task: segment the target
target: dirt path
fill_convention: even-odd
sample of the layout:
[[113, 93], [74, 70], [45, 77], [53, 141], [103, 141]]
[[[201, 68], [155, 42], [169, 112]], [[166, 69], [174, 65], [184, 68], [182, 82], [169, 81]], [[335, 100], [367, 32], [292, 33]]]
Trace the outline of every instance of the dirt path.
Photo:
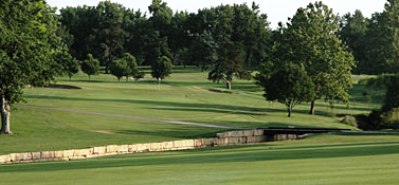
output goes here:
[[135, 116], [120, 114], [113, 114], [109, 113], [97, 112], [78, 110], [62, 108], [50, 107], [41, 106], [27, 105], [19, 104], [18, 107], [20, 108], [35, 109], [50, 110], [66, 112], [83, 114], [92, 115], [97, 115], [109, 117], [119, 118], [123, 118], [132, 120], [143, 121], [147, 121], [161, 123], [172, 124], [181, 125], [185, 125], [201, 127], [211, 128], [230, 129], [237, 129], [236, 127], [232, 127], [205, 123], [190, 122], [173, 120], [169, 120], [139, 116]]

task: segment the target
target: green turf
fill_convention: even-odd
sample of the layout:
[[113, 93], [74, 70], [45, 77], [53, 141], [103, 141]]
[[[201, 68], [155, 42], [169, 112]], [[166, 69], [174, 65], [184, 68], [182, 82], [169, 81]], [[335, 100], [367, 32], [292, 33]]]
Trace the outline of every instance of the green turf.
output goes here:
[[[123, 81], [118, 82], [115, 77], [108, 75], [92, 76], [92, 83], [88, 83], [88, 77], [82, 74], [77, 75], [71, 82], [66, 78], [58, 78], [57, 85], [70, 85], [82, 88], [83, 89], [31, 88], [24, 89], [27, 104], [20, 103], [14, 107], [18, 108], [12, 112], [12, 129], [16, 135], [8, 136], [0, 135], [0, 154], [15, 152], [68, 149], [66, 148], [80, 148], [110, 144], [124, 144], [192, 138], [206, 137], [225, 129], [205, 128], [192, 126], [174, 125], [145, 120], [136, 120], [99, 115], [94, 115], [36, 108], [29, 106], [39, 106], [65, 109], [70, 110], [122, 115], [123, 116], [139, 116], [152, 119], [161, 119], [207, 123], [233, 127], [248, 128], [275, 126], [335, 127], [336, 128], [352, 128], [340, 123], [339, 119], [332, 115], [342, 113], [348, 114], [368, 113], [373, 107], [378, 107], [381, 99], [381, 92], [375, 91], [369, 93], [374, 96], [372, 102], [362, 95], [366, 90], [364, 86], [356, 85], [352, 92], [352, 101], [349, 107], [334, 101], [334, 108], [322, 101], [317, 102], [317, 115], [311, 116], [307, 114], [310, 105], [306, 104], [295, 106], [292, 118], [288, 118], [285, 107], [278, 103], [266, 102], [262, 96], [262, 89], [255, 85], [253, 81], [233, 80], [233, 91], [223, 92], [224, 84], [217, 84], [206, 80], [207, 74], [194, 67], [186, 69], [177, 68], [170, 78], [166, 79], [161, 86], [147, 74], [146, 78], [137, 82], [131, 81], [127, 83]], [[356, 75], [355, 80], [368, 77]]]
[[399, 179], [399, 138], [399, 134], [375, 135], [354, 135], [316, 135], [304, 140], [286, 142], [266, 143], [257, 145], [228, 147], [172, 152], [144, 153], [68, 162], [55, 162], [31, 164], [7, 165], [0, 167], [0, 176], [2, 184], [11, 184], [15, 185], [24, 184], [78, 184], [82, 185], [91, 184], [116, 184], [120, 185], [129, 184], [151, 185], [156, 184], [184, 185], [189, 184], [243, 184], [253, 185], [258, 184], [283, 185], [373, 185], [377, 184], [396, 185]]

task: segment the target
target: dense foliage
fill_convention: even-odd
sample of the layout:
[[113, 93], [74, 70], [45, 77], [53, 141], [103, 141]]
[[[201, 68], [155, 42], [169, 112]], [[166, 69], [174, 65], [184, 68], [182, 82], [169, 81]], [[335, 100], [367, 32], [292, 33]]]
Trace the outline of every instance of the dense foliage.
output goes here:
[[91, 76], [93, 75], [97, 75], [99, 73], [100, 65], [98, 60], [94, 58], [92, 54], [88, 54], [86, 60], [83, 61], [81, 65], [81, 67], [82, 71], [88, 75], [89, 79], [90, 82], [91, 80]]
[[4, 0], [0, 2], [0, 93], [1, 107], [0, 107], [2, 122], [1, 133], [11, 133], [10, 126], [10, 118], [11, 104], [21, 100], [22, 89], [26, 84], [42, 85], [53, 79], [53, 77], [61, 72], [60, 65], [55, 59], [58, 53], [63, 52], [64, 45], [56, 34], [58, 21], [54, 10], [45, 4], [44, 0], [37, 0], [33, 1], [29, 0]]
[[[303, 97], [299, 100], [307, 100], [311, 102], [310, 113], [315, 114], [315, 101], [319, 99], [330, 100], [341, 100], [345, 102], [349, 101], [349, 90], [351, 86], [351, 70], [354, 65], [353, 57], [346, 47], [341, 41], [336, 34], [339, 28], [338, 19], [328, 7], [320, 2], [313, 3], [315, 4], [310, 4], [305, 8], [299, 8], [293, 17], [286, 25], [280, 24], [279, 28], [273, 32], [273, 48], [271, 53], [270, 62], [262, 72], [257, 78], [261, 85], [265, 87], [266, 96], [271, 89], [266, 87], [268, 83], [261, 82], [272, 79], [270, 75], [277, 73], [274, 71], [284, 71], [288, 67], [287, 63], [292, 63], [303, 67], [307, 76], [311, 79], [313, 88], [308, 89], [308, 94], [304, 94], [302, 90], [292, 88], [291, 91], [300, 91]], [[309, 84], [305, 81], [292, 81], [293, 84], [300, 83]], [[297, 94], [291, 94], [293, 99], [298, 99]], [[280, 77], [282, 81], [284, 76], [281, 73]], [[282, 82], [282, 86], [289, 85]], [[307, 84], [306, 87], [311, 87]]]
[[348, 14], [342, 20], [342, 29], [340, 33], [341, 37], [348, 45], [352, 51], [358, 63], [358, 67], [354, 71], [355, 73], [362, 74], [372, 74], [395, 73], [399, 72], [399, 22], [398, 18], [399, 12], [399, 0], [387, 0], [384, 11], [380, 13], [376, 13], [369, 19], [363, 17], [360, 11], [356, 11], [354, 15]]
[[[351, 84], [351, 72], [371, 74], [394, 73], [399, 72], [399, 0], [388, 0], [383, 12], [373, 14], [372, 18], [365, 18], [360, 10], [338, 17], [332, 10], [321, 2], [310, 3], [307, 7], [298, 9], [293, 17], [285, 24], [280, 23], [278, 29], [270, 30], [266, 14], [262, 14], [257, 3], [225, 5], [201, 9], [194, 13], [182, 12], [174, 12], [163, 0], [153, 0], [148, 9], [149, 15], [110, 1], [99, 2], [97, 6], [83, 6], [62, 8], [59, 15], [42, 0], [6, 0], [0, 2], [0, 84], [2, 133], [11, 133], [9, 122], [11, 104], [21, 100], [22, 88], [26, 85], [43, 86], [51, 82], [56, 75], [67, 74], [70, 78], [79, 71], [79, 63], [83, 72], [90, 76], [98, 74], [102, 65], [105, 73], [110, 73], [120, 79], [125, 76], [127, 81], [131, 77], [137, 80], [144, 77], [144, 73], [139, 70], [139, 65], [151, 66], [151, 75], [160, 82], [171, 74], [173, 65], [196, 65], [201, 71], [208, 71], [208, 80], [225, 83], [227, 89], [231, 89], [234, 78], [250, 79], [252, 72], [259, 72], [256, 78], [258, 83], [264, 87], [266, 100], [276, 100], [287, 105], [290, 114], [295, 103], [305, 101], [310, 102], [310, 113], [314, 114], [316, 101], [322, 99], [326, 101], [348, 101]], [[385, 115], [393, 115], [389, 111], [397, 111], [398, 105], [397, 79], [393, 78], [386, 85], [386, 99], [381, 110]]]
[[[137, 63], [141, 65], [153, 65], [158, 62], [158, 57], [167, 56], [173, 64], [196, 65], [204, 71], [208, 69], [220, 71], [227, 84], [231, 84], [233, 76], [237, 76], [250, 69], [256, 69], [268, 56], [270, 31], [266, 15], [260, 13], [258, 5], [254, 4], [250, 7], [246, 4], [238, 5], [222, 5], [211, 8], [201, 9], [197, 13], [175, 12], [164, 2], [160, 0], [153, 0], [149, 8], [150, 18], [141, 12], [126, 8], [119, 4], [107, 1], [101, 2], [95, 7], [88, 6], [68, 7], [60, 10], [61, 15], [60, 21], [71, 36], [66, 38], [73, 40], [71, 46], [71, 54], [78, 59], [83, 60], [88, 53], [92, 53], [94, 57], [99, 59], [104, 67], [106, 73], [115, 59], [121, 58], [124, 51], [133, 54], [137, 59]], [[210, 75], [210, 80], [217, 80], [211, 77], [215, 75]]]

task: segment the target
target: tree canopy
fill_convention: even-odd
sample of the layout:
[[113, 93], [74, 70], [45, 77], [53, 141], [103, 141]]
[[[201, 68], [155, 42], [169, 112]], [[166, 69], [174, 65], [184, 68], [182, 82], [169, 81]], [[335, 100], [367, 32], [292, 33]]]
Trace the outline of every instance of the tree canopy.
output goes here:
[[152, 70], [151, 75], [159, 81], [160, 84], [161, 80], [167, 77], [171, 74], [172, 70], [172, 63], [170, 59], [166, 56], [162, 56], [158, 58], [156, 62], [154, 62], [151, 66]]
[[0, 85], [1, 113], [2, 123], [1, 132], [6, 134], [11, 133], [10, 126], [10, 108], [12, 103], [20, 101], [22, 94], [22, 88], [28, 84], [43, 84], [53, 79], [53, 77], [59, 73], [58, 67], [59, 65], [55, 59], [55, 55], [61, 51], [64, 44], [56, 34], [58, 21], [55, 10], [46, 5], [45, 1], [41, 0], [29, 1], [31, 0], [20, 0], [16, 1], [10, 0], [5, 0], [0, 2]]
[[92, 54], [88, 54], [87, 57], [87, 59], [82, 62], [81, 67], [82, 71], [88, 75], [89, 79], [90, 82], [91, 80], [91, 76], [93, 75], [97, 75], [99, 72], [100, 65], [99, 64], [100, 62], [98, 60], [94, 58]]
[[338, 99], [347, 102], [349, 98], [349, 90], [351, 86], [351, 71], [354, 66], [354, 60], [346, 45], [345, 46], [337, 35], [339, 27], [338, 17], [332, 13], [334, 12], [321, 2], [317, 2], [313, 4], [309, 4], [306, 8], [300, 8], [287, 25], [287, 27], [282, 29], [283, 32], [281, 38], [285, 37], [284, 41], [289, 42], [282, 44], [288, 51], [284, 60], [293, 61], [304, 65], [307, 72], [315, 86], [315, 95], [311, 102], [310, 114], [314, 114], [315, 100], [322, 98], [329, 100]]
[[298, 65], [290, 63], [292, 64], [287, 64], [280, 68], [279, 68], [268, 76], [269, 75], [262, 76], [258, 76], [258, 78], [261, 82], [260, 83], [264, 88], [265, 92], [264, 96], [267, 100], [272, 101], [277, 101], [284, 104], [287, 108], [288, 112], [288, 116], [291, 117], [292, 110], [296, 104], [305, 101], [309, 101], [313, 99], [314, 93], [314, 85], [311, 79], [307, 74], [304, 68]]

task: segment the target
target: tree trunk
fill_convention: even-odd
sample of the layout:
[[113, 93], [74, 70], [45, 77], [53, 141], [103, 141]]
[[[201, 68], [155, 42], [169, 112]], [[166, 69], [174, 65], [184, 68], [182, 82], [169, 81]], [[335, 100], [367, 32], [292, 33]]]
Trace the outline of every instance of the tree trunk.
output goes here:
[[11, 111], [11, 107], [9, 101], [8, 101], [2, 96], [0, 101], [1, 105], [0, 111], [1, 113], [1, 130], [1, 134], [12, 134], [10, 127], [10, 121]]
[[129, 76], [127, 74], [126, 78], [126, 82], [128, 82], [128, 80]]
[[105, 67], [105, 73], [108, 74], [109, 74], [109, 69], [110, 65], [112, 62], [112, 57], [110, 53], [107, 58], [106, 64]]
[[288, 109], [288, 117], [291, 117], [292, 111], [292, 106], [293, 105], [289, 104]]
[[158, 80], [158, 87], [160, 90], [161, 84], [162, 79], [161, 78], [157, 78]]
[[226, 88], [229, 90], [233, 89], [232, 88], [231, 81], [227, 80], [226, 83]]
[[105, 65], [105, 74], [109, 74], [109, 61], [107, 61]]
[[89, 75], [88, 74], [89, 78], [89, 83], [91, 83], [91, 76]]
[[315, 113], [315, 100], [313, 100], [312, 102], [311, 100], [311, 105], [310, 109], [309, 114], [314, 115]]
[[251, 51], [247, 51], [247, 55], [245, 60], [247, 64], [248, 69], [251, 69], [252, 68], [252, 64], [251, 61], [252, 55]]

